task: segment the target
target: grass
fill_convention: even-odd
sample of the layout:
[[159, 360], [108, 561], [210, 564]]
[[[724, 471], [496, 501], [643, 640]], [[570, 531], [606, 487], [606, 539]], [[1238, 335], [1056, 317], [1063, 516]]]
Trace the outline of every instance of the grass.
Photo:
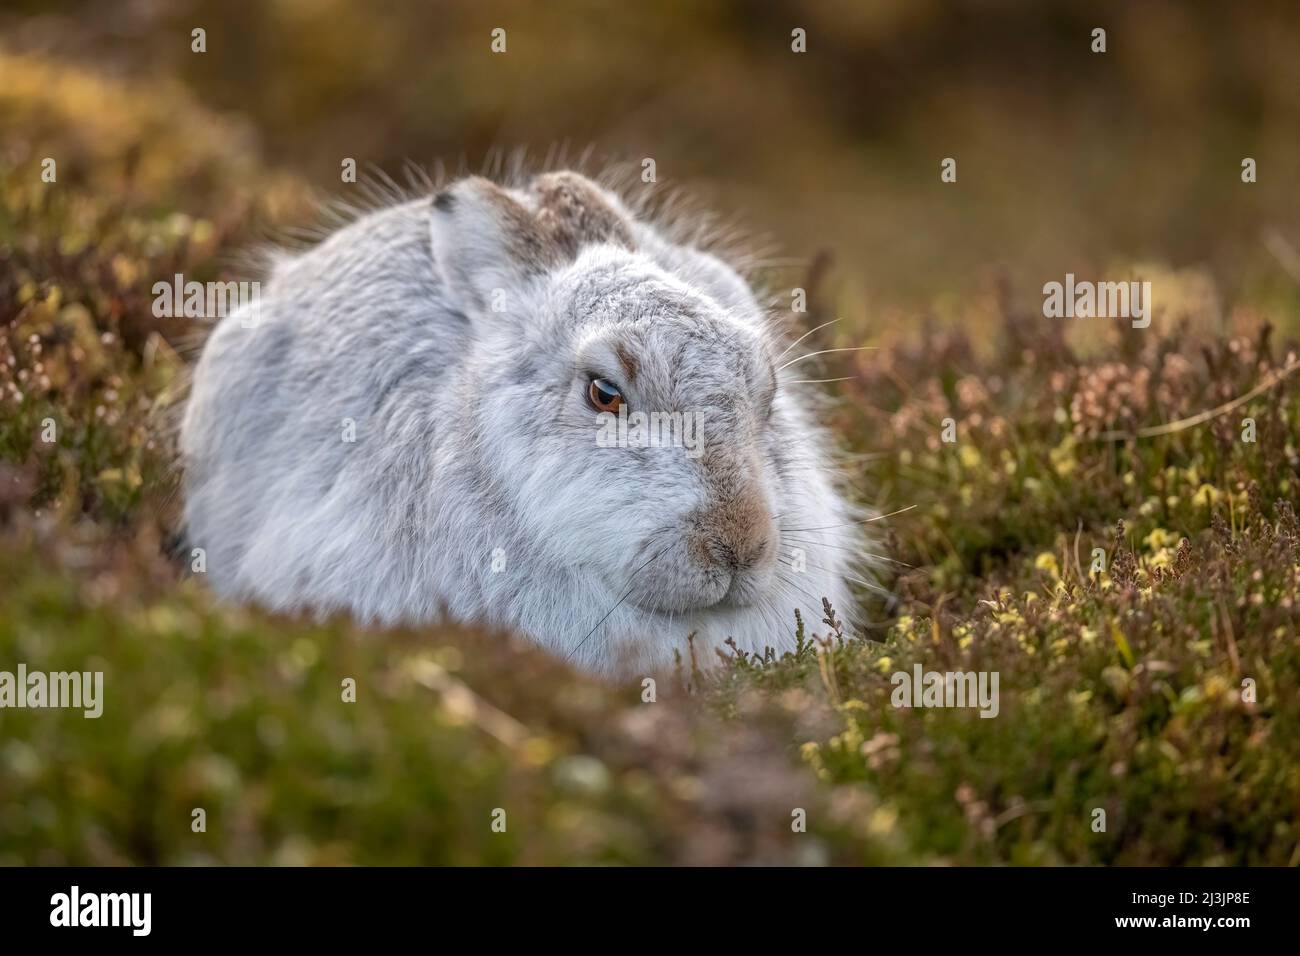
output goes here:
[[[845, 382], [832, 424], [859, 458], [859, 487], [887, 510], [914, 506], [884, 523], [896, 608], [867, 596], [871, 640], [840, 640], [831, 621], [803, 621], [797, 654], [730, 657], [705, 670], [688, 652], [647, 703], [641, 683], [605, 684], [574, 673], [519, 640], [457, 628], [370, 632], [343, 620], [310, 622], [220, 605], [169, 551], [178, 508], [166, 433], [197, 329], [151, 316], [149, 286], [160, 277], [218, 279], [264, 226], [300, 225], [310, 213], [301, 185], [260, 165], [254, 153], [176, 89], [115, 89], [36, 59], [6, 59], [0, 123], [14, 131], [0, 174], [0, 669], [104, 670], [107, 701], [99, 721], [72, 711], [0, 710], [0, 863], [494, 863], [731, 863], [1300, 864], [1300, 693], [1297, 390], [1291, 377], [1211, 421], [1150, 439], [1107, 440], [1099, 436], [1177, 421], [1236, 399], [1296, 361], [1258, 316], [1240, 310], [1216, 327], [1170, 275], [1156, 295], [1191, 304], [1140, 332], [1112, 324], [1062, 332], [1008, 294], [962, 324], [877, 336], [883, 348], [835, 364]], [[931, 669], [997, 671], [1001, 711], [891, 707], [893, 673]], [[838, 324], [823, 348], [860, 344], [866, 330]], [[175, 148], [164, 164], [148, 158], [161, 129]], [[43, 156], [58, 156], [58, 184], [40, 181]]]

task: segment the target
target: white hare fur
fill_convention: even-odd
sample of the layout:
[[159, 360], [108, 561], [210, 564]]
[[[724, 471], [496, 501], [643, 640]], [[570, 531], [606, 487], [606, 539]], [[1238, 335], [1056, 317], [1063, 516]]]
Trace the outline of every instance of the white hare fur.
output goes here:
[[[308, 251], [278, 256], [262, 289], [259, 321], [250, 329], [243, 311], [224, 317], [209, 338], [195, 372], [181, 431], [187, 540], [206, 551], [208, 580], [220, 595], [284, 610], [347, 611], [362, 620], [388, 624], [453, 620], [521, 633], [580, 666], [607, 673], [639, 673], [671, 663], [692, 632], [701, 663], [730, 637], [746, 652], [794, 647], [794, 609], [823, 634], [823, 596], [848, 620], [852, 614], [851, 578], [864, 574], [862, 513], [840, 495], [831, 449], [805, 385], [808, 364], [779, 368], [802, 353], [778, 334], [742, 277], [718, 257], [677, 241], [585, 176], [557, 171], [504, 187], [476, 176], [457, 180], [438, 194], [365, 214]], [[702, 424], [702, 454], [683, 447], [599, 447], [589, 388], [593, 376], [617, 384], [630, 411], [691, 411]], [[345, 441], [346, 419], [355, 423], [355, 441]]]

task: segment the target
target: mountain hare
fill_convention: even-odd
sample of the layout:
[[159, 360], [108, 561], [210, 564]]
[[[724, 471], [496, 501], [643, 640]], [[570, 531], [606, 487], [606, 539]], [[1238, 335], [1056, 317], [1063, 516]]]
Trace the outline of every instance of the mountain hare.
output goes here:
[[575, 172], [549, 172], [508, 187], [475, 176], [455, 181], [435, 196], [367, 213], [308, 251], [276, 258], [258, 302], [224, 318], [206, 342], [180, 432], [188, 541], [205, 550], [208, 577], [219, 594], [279, 609], [346, 610], [362, 620], [395, 624], [449, 619], [519, 632], [575, 663], [596, 671], [625, 674], [670, 663], [692, 633], [703, 662], [729, 637], [745, 651], [792, 648], [796, 607], [812, 630], [823, 616], [823, 597], [847, 619], [854, 575], [864, 575], [862, 513], [841, 497], [829, 447], [800, 369], [784, 367], [802, 356], [773, 328], [744, 279], [718, 257], [674, 240], [605, 189]]

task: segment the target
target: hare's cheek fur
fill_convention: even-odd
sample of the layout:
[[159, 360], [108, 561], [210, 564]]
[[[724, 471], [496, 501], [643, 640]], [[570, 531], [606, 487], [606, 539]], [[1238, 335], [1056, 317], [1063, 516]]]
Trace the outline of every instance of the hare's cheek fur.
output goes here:
[[[432, 203], [426, 198], [367, 214], [308, 251], [275, 260], [254, 323], [238, 311], [218, 324], [197, 367], [181, 434], [188, 538], [207, 553], [207, 579], [220, 594], [286, 610], [347, 611], [368, 622], [427, 622], [444, 617], [521, 632], [573, 662], [604, 672], [668, 665], [692, 633], [704, 662], [728, 638], [749, 652], [792, 647], [796, 607], [810, 623], [820, 619], [823, 597], [851, 618], [850, 579], [863, 580], [861, 515], [836, 492], [830, 446], [794, 387], [779, 389], [770, 422], [759, 415], [753, 367], [771, 368], [762, 346], [768, 333], [745, 283], [721, 261], [670, 241], [632, 215], [616, 197], [575, 173], [550, 173], [509, 190], [476, 178], [457, 181]], [[574, 342], [583, 332], [602, 337], [631, 314], [647, 336], [636, 342], [640, 373], [669, 406], [684, 382], [696, 394], [736, 394], [739, 426], [723, 430], [698, 458], [676, 449], [597, 448], [593, 416], [575, 418]], [[556, 308], [558, 282], [568, 296], [585, 295], [582, 307]]]

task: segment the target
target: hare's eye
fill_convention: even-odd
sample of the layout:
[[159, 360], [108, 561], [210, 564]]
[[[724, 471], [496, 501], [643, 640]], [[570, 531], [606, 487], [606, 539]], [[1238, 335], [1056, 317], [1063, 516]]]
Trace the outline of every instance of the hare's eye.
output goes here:
[[624, 398], [618, 387], [604, 379], [596, 378], [590, 382], [588, 396], [591, 403], [598, 411], [616, 413], [623, 404]]

